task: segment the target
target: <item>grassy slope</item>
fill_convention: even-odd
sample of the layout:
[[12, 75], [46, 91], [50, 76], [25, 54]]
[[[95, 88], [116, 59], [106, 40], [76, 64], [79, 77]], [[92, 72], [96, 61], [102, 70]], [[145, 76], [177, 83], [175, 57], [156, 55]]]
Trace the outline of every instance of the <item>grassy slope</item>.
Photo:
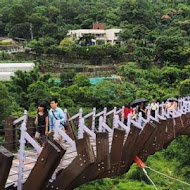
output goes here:
[[[121, 178], [115, 177], [117, 178], [108, 179], [108, 178], [101, 180], [94, 181], [77, 188], [77, 190], [131, 190], [154, 190], [154, 188], [148, 181], [144, 174], [140, 168], [139, 169], [135, 163], [131, 168], [128, 173], [124, 174]], [[190, 180], [185, 180], [180, 176], [176, 174], [178, 169], [179, 171], [180, 169], [181, 168], [176, 168], [177, 161], [175, 159], [171, 160], [168, 160], [164, 157], [163, 152], [159, 152], [154, 155], [149, 157], [146, 163], [147, 165], [156, 170], [166, 174], [185, 181], [190, 183]], [[159, 190], [189, 190], [190, 186], [187, 186], [175, 181], [173, 181], [157, 174], [147, 169], [149, 175], [156, 185]]]

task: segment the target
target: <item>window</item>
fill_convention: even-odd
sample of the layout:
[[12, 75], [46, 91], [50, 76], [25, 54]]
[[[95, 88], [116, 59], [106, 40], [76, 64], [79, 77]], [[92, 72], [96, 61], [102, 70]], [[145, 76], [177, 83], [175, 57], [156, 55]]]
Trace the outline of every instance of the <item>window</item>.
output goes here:
[[119, 35], [119, 33], [115, 33], [115, 37], [118, 37]]
[[96, 37], [104, 37], [104, 34], [96, 34]]

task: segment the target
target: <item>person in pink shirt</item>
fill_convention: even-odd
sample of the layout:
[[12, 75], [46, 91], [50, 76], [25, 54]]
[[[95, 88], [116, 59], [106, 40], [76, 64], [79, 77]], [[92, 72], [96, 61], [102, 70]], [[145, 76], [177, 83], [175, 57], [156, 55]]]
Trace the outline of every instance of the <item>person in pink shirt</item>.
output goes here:
[[165, 110], [172, 111], [172, 112], [176, 110], [177, 110], [177, 106], [178, 106], [176, 101], [171, 101], [170, 99], [170, 101], [166, 103]]

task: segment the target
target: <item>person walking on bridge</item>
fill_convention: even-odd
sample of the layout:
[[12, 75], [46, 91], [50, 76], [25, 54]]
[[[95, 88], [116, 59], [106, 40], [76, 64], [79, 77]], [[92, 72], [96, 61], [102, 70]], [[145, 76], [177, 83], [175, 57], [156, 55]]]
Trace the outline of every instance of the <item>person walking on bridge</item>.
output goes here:
[[66, 121], [65, 115], [63, 111], [59, 106], [58, 108], [58, 102], [57, 98], [54, 98], [50, 100], [50, 105], [51, 109], [49, 111], [49, 133], [54, 132], [55, 128], [55, 124], [56, 120], [60, 120], [60, 126], [59, 126], [65, 133], [65, 126], [64, 128]]
[[127, 125], [128, 117], [129, 114], [133, 114], [134, 112], [133, 108], [129, 106], [131, 105], [127, 104], [126, 103], [124, 110], [124, 124]]
[[151, 114], [154, 118], [155, 116], [156, 109], [157, 111], [159, 108], [158, 103], [157, 105], [156, 100], [153, 100], [150, 106], [151, 112]]
[[47, 107], [45, 103], [40, 103], [38, 106], [38, 110], [37, 115], [35, 121], [36, 128], [35, 139], [36, 139], [43, 144], [44, 144], [46, 139], [45, 136], [48, 135], [48, 127], [49, 123], [48, 118], [48, 112]]

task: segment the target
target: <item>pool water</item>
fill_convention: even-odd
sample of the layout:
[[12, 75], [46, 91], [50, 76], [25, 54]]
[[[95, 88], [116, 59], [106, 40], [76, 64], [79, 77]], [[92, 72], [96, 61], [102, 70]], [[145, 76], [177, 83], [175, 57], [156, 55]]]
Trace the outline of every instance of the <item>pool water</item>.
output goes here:
[[116, 79], [120, 78], [118, 77], [120, 76], [112, 75], [109, 77], [99, 77], [93, 78], [89, 78], [91, 84], [95, 84], [99, 82], [104, 80], [105, 79], [111, 80]]
[[[95, 84], [104, 80], [105, 79], [112, 80], [120, 78], [120, 77], [116, 75], [112, 75], [109, 77], [103, 77], [89, 78], [89, 80], [91, 84]], [[54, 78], [53, 81], [54, 79], [54, 84], [60, 84], [61, 83], [60, 78]]]

